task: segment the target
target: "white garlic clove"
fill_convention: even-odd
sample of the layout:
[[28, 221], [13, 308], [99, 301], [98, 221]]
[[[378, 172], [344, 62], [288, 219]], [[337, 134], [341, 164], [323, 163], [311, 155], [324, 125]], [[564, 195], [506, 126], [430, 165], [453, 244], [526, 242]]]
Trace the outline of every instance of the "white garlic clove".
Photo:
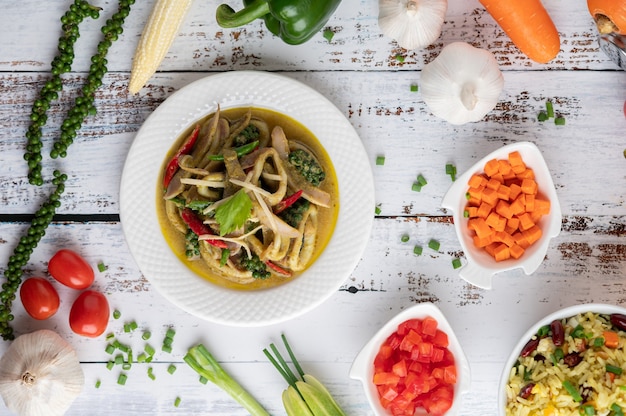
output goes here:
[[447, 8], [447, 0], [379, 0], [379, 14], [378, 23], [383, 34], [397, 41], [400, 47], [410, 50], [426, 47], [430, 45], [440, 36]]
[[0, 393], [8, 409], [20, 416], [52, 416], [63, 415], [82, 390], [84, 383], [84, 375], [76, 353], [71, 345], [54, 332], [46, 329], [22, 335], [15, 339], [0, 360]]
[[464, 42], [454, 42], [443, 48], [440, 54], [423, 68], [420, 81], [422, 97], [433, 114], [455, 125], [479, 121], [496, 106], [504, 84], [504, 79], [494, 56], [488, 51], [476, 48]]

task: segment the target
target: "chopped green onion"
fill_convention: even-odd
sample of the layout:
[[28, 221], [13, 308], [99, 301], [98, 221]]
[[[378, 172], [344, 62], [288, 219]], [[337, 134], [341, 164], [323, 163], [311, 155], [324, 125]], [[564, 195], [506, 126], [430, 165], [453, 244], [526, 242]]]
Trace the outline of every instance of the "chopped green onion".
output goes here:
[[221, 250], [220, 267], [223, 267], [227, 262], [230, 256], [230, 249], [224, 248]]
[[593, 346], [596, 347], [600, 347], [604, 345], [605, 343], [605, 339], [602, 337], [596, 337], [593, 341]]
[[123, 352], [127, 353], [130, 351], [130, 347], [127, 345], [117, 342], [118, 343], [114, 344], [117, 348], [118, 349]]
[[332, 40], [335, 34], [331, 29], [325, 29], [323, 33], [323, 37], [329, 42]]
[[150, 344], [146, 344], [144, 348], [144, 352], [145, 351], [147, 355], [151, 356], [155, 354], [156, 350]]
[[551, 101], [546, 101], [546, 109], [547, 117], [549, 118], [553, 118], [554, 116], [554, 112], [553, 105]]
[[469, 218], [469, 212], [468, 210], [464, 210], [463, 215], [464, 218]]
[[125, 385], [127, 380], [127, 375], [123, 373], [121, 373], [118, 377], [117, 383], [120, 385]]
[[171, 338], [173, 339], [176, 334], [176, 331], [172, 328], [168, 328], [165, 335], [167, 338]]
[[375, 215], [379, 215], [381, 214], [381, 210], [380, 206], [376, 206], [375, 209]]
[[421, 174], [420, 173], [417, 177], [417, 182], [421, 185], [419, 186], [423, 186], [427, 184], [427, 182], [423, 175]]
[[581, 414], [585, 415], [586, 416], [592, 416], [596, 414], [595, 409], [593, 406], [594, 405], [586, 404], [582, 406], [581, 407]]
[[105, 347], [105, 352], [108, 354], [113, 354], [114, 350], [115, 352], [115, 347], [111, 344], [107, 344], [106, 349]]
[[555, 125], [565, 125], [565, 118], [561, 116], [555, 118]]
[[138, 324], [134, 321], [131, 321], [129, 324], [131, 330], [136, 330], [138, 328]]
[[405, 57], [403, 55], [397, 54], [395, 57], [396, 60], [401, 63], [405, 61]]
[[124, 332], [128, 333], [132, 331], [131, 330], [130, 324], [126, 323], [125, 325], [124, 323]]
[[176, 397], [175, 402], [174, 400], [174, 405], [175, 407], [179, 407], [180, 403], [181, 403], [181, 399], [180, 397]]
[[405, 234], [404, 233], [401, 237], [401, 241], [404, 242], [408, 242], [409, 240], [409, 235]]
[[164, 337], [163, 344], [165, 346], [167, 346], [171, 347], [173, 343], [173, 339], [168, 337], [166, 337], [165, 339]]
[[174, 374], [174, 373], [176, 370], [177, 369], [175, 365], [173, 364], [171, 364], [169, 365], [167, 370], [169, 374]]
[[168, 345], [164, 345], [166, 344], [163, 345], [161, 350], [165, 352], [170, 353], [172, 352], [172, 347]]
[[421, 192], [422, 187], [418, 182], [414, 182], [412, 185], [412, 191], [419, 192]]
[[423, 250], [423, 248], [421, 246], [417, 245], [415, 245], [413, 251], [414, 254], [419, 256], [420, 255], [422, 254]]
[[537, 118], [539, 122], [543, 122], [547, 120], [548, 120], [548, 118], [547, 114], [543, 111], [542, 111], [538, 114]]
[[451, 178], [452, 182], [456, 180], [456, 172], [457, 174], [456, 166], [452, 164], [446, 164], [445, 168], [446, 174], [448, 174]]
[[122, 369], [125, 370], [130, 370], [132, 366], [132, 364], [128, 362], [126, 362], [122, 364]]
[[438, 251], [440, 247], [440, 243], [437, 241], [433, 239], [431, 239], [428, 244], [428, 247], [435, 251]]
[[149, 378], [152, 380], [155, 380], [156, 378], [156, 377], [153, 373], [153, 369], [152, 367], [148, 367], [147, 373]]
[[412, 92], [418, 92], [418, 84], [414, 83], [412, 85], [411, 83], [410, 90]]
[[537, 336], [538, 338], [542, 338], [548, 335], [550, 331], [550, 325], [543, 325], [545, 326], [540, 327], [537, 333]]
[[107, 334], [105, 339], [106, 341], [110, 341], [114, 339], [115, 337], [114, 333], [111, 333]]
[[557, 365], [564, 357], [564, 353], [562, 349], [561, 348], [557, 348], [551, 356], [552, 361], [554, 365]]
[[110, 360], [109, 360], [106, 365], [106, 367], [108, 370], [112, 370], [115, 365], [115, 362]]
[[565, 380], [562, 384], [565, 389], [575, 402], [580, 402], [582, 401], [582, 397], [577, 389], [569, 380]]
[[122, 354], [118, 354], [115, 358], [115, 363], [116, 365], [120, 365], [124, 363], [124, 356]]
[[584, 330], [585, 329], [581, 326], [583, 325], [578, 324], [571, 333], [572, 338], [581, 338], [585, 337]]
[[454, 258], [452, 261], [453, 268], [456, 269], [460, 268], [462, 265], [461, 260], [458, 258]]
[[145, 340], [146, 340], [150, 339], [151, 335], [151, 332], [149, 331], [144, 331], [142, 335], [142, 339]]
[[113, 318], [115, 319], [119, 319], [121, 316], [121, 312], [118, 310], [114, 310], [113, 313]]
[[375, 164], [380, 166], [385, 164], [385, 156], [378, 156], [377, 155], [376, 160]]
[[137, 362], [141, 363], [145, 362], [147, 357], [145, 353], [140, 353], [137, 357]]
[[107, 267], [103, 262], [99, 262], [97, 265], [98, 271], [101, 272], [102, 272], [106, 271]]
[[95, 388], [100, 388], [101, 385], [101, 381], [99, 380], [97, 380], [95, 384]]
[[466, 199], [469, 200], [471, 199], [471, 196], [469, 192], [468, 191], [465, 195]]
[[204, 376], [200, 376], [199, 378], [199, 382], [206, 385], [207, 384], [209, 380], [205, 377]]
[[624, 416], [623, 410], [622, 409], [617, 403], [613, 403], [610, 407], [611, 411], [613, 412], [612, 416]]
[[150, 355], [152, 356], [148, 356], [145, 360], [146, 363], [151, 363], [153, 361], [153, 357], [155, 356]]
[[621, 375], [623, 371], [624, 370], [620, 367], [609, 364], [605, 364], [607, 365], [605, 367], [607, 372], [612, 373], [616, 375]]

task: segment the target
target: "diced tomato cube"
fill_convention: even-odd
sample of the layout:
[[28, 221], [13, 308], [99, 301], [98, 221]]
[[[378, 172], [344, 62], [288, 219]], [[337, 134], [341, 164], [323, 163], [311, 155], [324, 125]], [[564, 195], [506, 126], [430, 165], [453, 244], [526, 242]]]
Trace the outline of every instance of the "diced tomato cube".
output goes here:
[[398, 348], [403, 338], [396, 333], [394, 333], [386, 340], [385, 344], [388, 345], [394, 350]]
[[452, 386], [448, 385], [442, 385], [436, 389], [432, 392], [424, 403], [424, 408], [433, 416], [442, 416], [449, 410], [452, 405], [454, 392]]
[[398, 327], [397, 333], [401, 335], [404, 335], [408, 333], [410, 329], [412, 329], [418, 333], [421, 332], [421, 320], [417, 319], [409, 319], [400, 324]]
[[438, 380], [443, 380], [444, 376], [444, 369], [441, 367], [437, 367], [432, 370], [431, 375], [434, 378]]
[[423, 342], [418, 345], [420, 357], [429, 358], [429, 362], [434, 350], [433, 344], [428, 342]]
[[433, 318], [429, 316], [425, 318], [424, 318], [422, 322], [422, 328], [421, 333], [427, 336], [435, 336], [438, 325], [438, 322]]
[[405, 359], [403, 359], [392, 365], [392, 372], [400, 377], [405, 377], [407, 374], [407, 363]]
[[451, 365], [443, 368], [443, 381], [448, 384], [454, 384], [456, 383], [457, 375], [456, 367], [455, 365]]
[[398, 396], [398, 392], [394, 387], [387, 385], [385, 385], [379, 392], [381, 399], [388, 401], [392, 401]]
[[432, 340], [432, 343], [437, 346], [445, 348], [449, 345], [448, 335], [444, 332], [438, 329], [435, 334]]
[[431, 362], [435, 363], [439, 363], [444, 360], [443, 359], [445, 354], [445, 351], [441, 348], [433, 347], [433, 352], [431, 358]]
[[385, 385], [396, 384], [400, 381], [400, 377], [397, 375], [391, 372], [378, 372], [380, 373], [375, 373], [373, 377], [373, 383], [376, 385]]
[[409, 366], [408, 370], [412, 372], [420, 373], [423, 371], [424, 363], [421, 363], [416, 361], [412, 361], [409, 365]]

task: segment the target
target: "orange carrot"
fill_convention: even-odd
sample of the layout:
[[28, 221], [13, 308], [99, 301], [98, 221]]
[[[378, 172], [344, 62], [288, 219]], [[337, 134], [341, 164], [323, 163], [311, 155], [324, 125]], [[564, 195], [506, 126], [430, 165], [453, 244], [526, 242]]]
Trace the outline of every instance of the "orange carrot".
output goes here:
[[608, 331], [608, 330], [603, 332], [603, 337], [605, 341], [604, 345], [609, 348], [618, 348], [619, 344], [619, 337], [617, 333], [613, 331]]
[[[555, 26], [540, 0], [479, 0], [482, 4], [518, 48], [533, 61], [540, 63], [547, 63], [556, 57], [560, 48], [560, 38]], [[613, 0], [605, 0], [608, 2]]]
[[587, 0], [588, 9], [591, 15], [594, 19], [599, 32], [602, 34], [615, 33], [622, 35], [626, 35], [626, 3], [622, 1], [610, 0]]

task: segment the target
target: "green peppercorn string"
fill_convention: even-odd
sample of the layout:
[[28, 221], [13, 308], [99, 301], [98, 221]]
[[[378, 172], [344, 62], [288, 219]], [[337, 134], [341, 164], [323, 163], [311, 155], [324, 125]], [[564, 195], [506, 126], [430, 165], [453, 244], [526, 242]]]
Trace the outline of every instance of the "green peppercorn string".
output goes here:
[[[24, 157], [28, 164], [29, 170], [28, 177], [31, 184], [39, 186], [44, 184], [42, 173], [42, 130], [47, 121], [47, 111], [52, 101], [56, 99], [63, 86], [60, 75], [69, 71], [74, 58], [73, 46], [79, 35], [78, 24], [88, 17], [95, 19], [99, 17], [100, 8], [92, 6], [84, 0], [76, 0], [61, 19], [64, 32], [58, 43], [59, 54], [52, 62], [52, 78], [46, 82], [40, 93], [40, 97], [34, 102], [31, 117], [31, 124], [26, 134], [27, 144]], [[8, 264], [4, 272], [5, 281], [0, 292], [0, 334], [4, 340], [14, 339], [14, 333], [11, 324], [13, 320], [12, 305], [22, 280], [23, 269], [40, 240], [44, 237], [48, 227], [52, 222], [57, 209], [61, 206], [61, 199], [68, 176], [54, 169], [52, 183], [56, 187], [49, 197], [36, 212], [26, 233], [22, 236], [9, 259]], [[73, 141], [85, 118], [91, 114], [95, 114], [94, 97], [95, 91], [102, 83], [102, 79], [107, 70], [107, 62], [106, 58], [109, 48], [122, 32], [124, 20], [130, 14], [130, 7], [136, 0], [120, 0], [117, 11], [101, 29], [104, 39], [98, 44], [97, 52], [91, 59], [92, 64], [85, 83], [81, 90], [82, 96], [77, 97], [72, 108], [60, 127], [61, 133], [51, 152], [51, 157], [65, 157], [67, 148]]]

